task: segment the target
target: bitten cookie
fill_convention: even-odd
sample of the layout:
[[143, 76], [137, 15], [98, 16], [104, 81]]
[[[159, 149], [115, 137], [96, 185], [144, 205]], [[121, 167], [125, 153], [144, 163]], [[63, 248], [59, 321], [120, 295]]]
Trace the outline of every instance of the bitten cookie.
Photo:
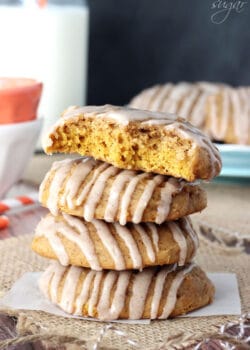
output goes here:
[[190, 261], [194, 256], [198, 246], [198, 239], [196, 234], [193, 229], [189, 218], [184, 218], [174, 222], [165, 223], [161, 225], [157, 225], [148, 223], [142, 224], [129, 224], [123, 227], [117, 223], [106, 223], [101, 220], [94, 220], [90, 222], [65, 214], [54, 217], [53, 215], [49, 214], [41, 220], [36, 229], [35, 235], [32, 244], [32, 249], [37, 253], [47, 258], [56, 259], [63, 265], [71, 265], [89, 267], [95, 270], [108, 269], [120, 270], [129, 269], [141, 269], [147, 266], [151, 266], [178, 263], [181, 266]]
[[44, 151], [50, 154], [55, 152], [76, 153], [93, 157], [123, 169], [139, 170], [167, 175], [192, 181], [196, 179], [210, 179], [219, 174], [221, 167], [221, 160], [218, 150], [206, 136], [183, 119], [171, 114], [152, 112], [122, 107], [106, 105], [100, 106], [72, 107], [65, 111], [46, 138], [44, 142]]
[[198, 184], [192, 183], [166, 176], [127, 170], [122, 170], [106, 163], [89, 158], [82, 158], [73, 160], [66, 160], [54, 163], [40, 187], [40, 201], [46, 207], [55, 215], [60, 211], [76, 216], [82, 217], [88, 221], [94, 219], [102, 219], [108, 222], [119, 222], [123, 225], [129, 222], [137, 223], [144, 222], [153, 222], [160, 224], [165, 221], [175, 220], [179, 218], [201, 210], [206, 207], [206, 193]]
[[227, 143], [240, 144], [246, 144], [250, 145], [250, 88], [243, 87], [239, 88], [225, 88], [216, 94], [209, 96], [207, 103], [207, 111], [206, 128], [210, 130], [211, 137], [217, 141], [222, 141]]
[[99, 272], [84, 268], [74, 267], [64, 267], [55, 262], [44, 272], [39, 282], [40, 288], [47, 298], [66, 312], [72, 314], [93, 317], [103, 320], [126, 319], [164, 319], [185, 314], [190, 311], [197, 309], [212, 302], [214, 295], [214, 288], [211, 282], [200, 268], [193, 264], [176, 270], [176, 266], [148, 268], [141, 272], [133, 271], [103, 271]]

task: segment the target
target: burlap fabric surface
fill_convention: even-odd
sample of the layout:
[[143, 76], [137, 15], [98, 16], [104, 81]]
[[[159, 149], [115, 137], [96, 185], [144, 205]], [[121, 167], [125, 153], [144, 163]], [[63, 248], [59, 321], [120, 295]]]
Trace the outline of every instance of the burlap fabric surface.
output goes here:
[[[18, 317], [18, 321], [17, 328], [20, 334], [35, 333], [45, 334], [47, 333], [67, 337], [72, 337], [81, 340], [86, 341], [89, 347], [96, 342], [101, 342], [101, 348], [122, 349], [135, 349], [134, 345], [128, 343], [124, 334], [116, 331], [125, 332], [129, 338], [135, 341], [139, 344], [139, 348], [148, 349], [159, 349], [166, 341], [170, 337], [181, 333], [180, 341], [184, 343], [191, 337], [198, 339], [210, 333], [217, 332], [219, 326], [227, 322], [237, 320], [235, 316], [206, 317], [190, 318], [180, 318], [172, 320], [159, 321], [155, 321], [148, 325], [143, 325], [113, 324], [113, 329], [104, 331], [105, 323], [63, 318], [50, 315], [42, 312], [28, 311], [7, 311]], [[242, 305], [242, 313], [249, 312], [250, 302], [250, 275], [249, 271], [250, 263], [250, 257], [244, 253], [238, 248], [223, 247], [216, 242], [211, 242], [201, 236], [200, 248], [196, 258], [197, 263], [204, 269], [209, 272], [236, 272], [239, 285]], [[1, 258], [0, 275], [0, 295], [7, 291], [16, 280], [24, 273], [28, 271], [35, 271], [44, 270], [48, 263], [46, 260], [35, 255], [30, 249], [31, 234], [17, 238], [13, 238], [0, 242], [0, 254]]]
[[205, 221], [212, 225], [226, 229], [235, 233], [240, 237], [246, 237], [250, 238], [250, 180], [248, 180], [248, 184], [243, 182], [241, 183], [231, 183], [227, 182], [219, 183], [214, 182], [207, 184], [202, 184], [207, 193], [208, 201], [208, 207], [200, 213], [192, 215], [192, 219], [194, 218], [200, 220]]

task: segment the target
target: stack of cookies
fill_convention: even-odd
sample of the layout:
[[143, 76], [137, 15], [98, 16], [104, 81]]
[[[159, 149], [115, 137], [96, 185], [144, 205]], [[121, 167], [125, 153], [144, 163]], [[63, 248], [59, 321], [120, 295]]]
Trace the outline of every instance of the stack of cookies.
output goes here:
[[206, 195], [196, 179], [210, 179], [220, 173], [221, 161], [218, 151], [208, 138], [184, 120], [172, 115], [106, 105], [77, 108], [73, 107], [68, 109], [46, 137], [44, 145], [45, 151], [50, 154], [56, 152], [77, 153], [88, 158], [68, 159], [54, 163], [40, 187], [40, 202], [51, 211], [38, 225], [32, 245], [33, 250], [42, 256], [55, 260], [43, 274], [39, 282], [42, 292], [54, 303], [70, 314], [93, 317], [103, 320], [126, 319], [163, 319], [181, 315], [210, 303], [214, 294], [214, 287], [203, 271], [192, 262], [198, 246], [198, 239], [188, 215], [206, 208]]

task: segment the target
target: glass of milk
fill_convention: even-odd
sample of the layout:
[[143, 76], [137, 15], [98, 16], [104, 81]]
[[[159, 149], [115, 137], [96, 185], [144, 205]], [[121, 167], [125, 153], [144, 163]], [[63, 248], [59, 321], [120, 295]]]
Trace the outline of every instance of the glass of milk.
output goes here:
[[59, 118], [62, 111], [70, 105], [84, 105], [86, 100], [88, 44], [89, 12], [86, 0], [65, 0], [59, 1], [33, 0], [11, 1], [0, 1], [0, 45], [1, 49], [0, 62], [0, 76], [9, 77], [24, 77], [33, 78], [43, 82], [44, 89], [39, 111], [44, 119], [44, 131]]

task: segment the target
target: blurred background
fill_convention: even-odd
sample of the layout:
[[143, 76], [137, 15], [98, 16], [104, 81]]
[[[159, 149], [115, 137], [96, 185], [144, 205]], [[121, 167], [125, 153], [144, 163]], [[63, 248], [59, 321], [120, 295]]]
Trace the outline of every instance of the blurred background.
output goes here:
[[[250, 6], [246, 0], [240, 9], [240, 1], [188, 0], [190, 1], [177, 0], [173, 1], [169, 0], [90, 0], [89, 4], [90, 10], [90, 20], [88, 104], [101, 104], [105, 103], [124, 104], [144, 88], [158, 83], [203, 80], [228, 83], [234, 85], [250, 85], [250, 33], [249, 29], [250, 17]], [[226, 9], [212, 18], [217, 12], [223, 10], [221, 3], [228, 7], [232, 4], [239, 5], [230, 11]], [[214, 22], [223, 21], [219, 25]]]
[[45, 119], [45, 127], [49, 126], [68, 105], [77, 104], [98, 104], [111, 103], [120, 105], [128, 103], [133, 96], [145, 88], [158, 83], [202, 80], [227, 83], [234, 86], [250, 84], [250, 33], [249, 29], [250, 17], [249, 1], [209, 0], [205, 1], [193, 0], [186, 2], [182, 0], [91, 0], [87, 1], [83, 0], [0, 0], [0, 39], [1, 45], [0, 76], [22, 76], [35, 78], [45, 83], [39, 112]]

